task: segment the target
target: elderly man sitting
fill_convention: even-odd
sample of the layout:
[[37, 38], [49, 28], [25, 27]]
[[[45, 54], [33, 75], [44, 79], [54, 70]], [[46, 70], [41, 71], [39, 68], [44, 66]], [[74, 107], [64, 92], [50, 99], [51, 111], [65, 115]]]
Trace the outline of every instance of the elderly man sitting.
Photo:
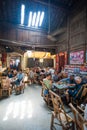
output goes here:
[[69, 101], [69, 96], [73, 97], [75, 99], [79, 99], [81, 95], [81, 91], [78, 95], [77, 97], [77, 94], [81, 88], [83, 84], [82, 81], [82, 79], [78, 76], [76, 77], [75, 78], [76, 85], [72, 87], [68, 87], [70, 88], [66, 91], [66, 96], [68, 103]]

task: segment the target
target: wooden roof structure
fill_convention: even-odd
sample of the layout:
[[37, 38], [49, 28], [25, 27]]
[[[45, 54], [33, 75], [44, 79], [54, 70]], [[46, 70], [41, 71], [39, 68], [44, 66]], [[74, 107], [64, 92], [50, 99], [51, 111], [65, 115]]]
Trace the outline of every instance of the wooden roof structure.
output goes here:
[[[5, 49], [2, 50], [9, 52], [17, 50], [16, 51], [24, 53], [26, 50], [30, 49], [30, 50], [34, 49], [35, 50], [46, 51], [50, 51], [51, 53], [55, 53], [56, 46], [58, 45], [57, 41], [58, 37], [60, 34], [65, 32], [67, 24], [67, 17], [70, 13], [76, 4], [77, 5], [80, 0], [47, 0], [18, 0], [0, 0], [0, 46]], [[33, 28], [30, 28], [27, 26], [28, 24], [29, 11], [43, 11], [45, 12], [45, 16], [41, 27], [37, 29]], [[24, 4], [26, 8], [25, 9], [25, 13], [24, 26], [22, 26], [20, 25], [21, 15], [21, 5]], [[82, 0], [84, 1], [86, 0]]]

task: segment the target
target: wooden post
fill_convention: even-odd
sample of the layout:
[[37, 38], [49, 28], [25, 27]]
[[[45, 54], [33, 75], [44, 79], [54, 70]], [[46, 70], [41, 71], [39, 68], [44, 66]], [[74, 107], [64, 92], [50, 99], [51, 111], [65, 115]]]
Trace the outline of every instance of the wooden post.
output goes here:
[[87, 42], [87, 7], [85, 7], [85, 11], [86, 15], [85, 20], [85, 38], [84, 51], [84, 63], [86, 63], [87, 61], [86, 62], [86, 57], [87, 45], [86, 46]]
[[67, 21], [67, 64], [70, 64], [69, 58], [70, 60], [69, 56], [70, 58], [69, 54], [70, 56], [70, 18], [68, 16]]
[[58, 72], [59, 68], [59, 56], [60, 55], [56, 54], [56, 69]]

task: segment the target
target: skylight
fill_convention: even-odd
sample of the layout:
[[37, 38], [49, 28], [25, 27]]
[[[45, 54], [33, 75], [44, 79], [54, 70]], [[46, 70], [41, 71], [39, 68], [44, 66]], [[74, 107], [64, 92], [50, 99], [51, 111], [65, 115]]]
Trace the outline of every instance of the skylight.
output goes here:
[[[28, 27], [33, 27], [37, 28], [42, 26], [43, 21], [44, 17], [44, 11], [40, 12], [42, 11], [34, 12], [30, 11], [29, 14], [28, 23]], [[21, 25], [24, 25], [25, 15], [25, 6], [23, 3], [21, 6]]]
[[35, 19], [36, 21], [36, 12], [34, 12], [32, 22], [32, 26], [35, 26], [35, 21], [36, 23]]
[[25, 9], [25, 5], [22, 5], [21, 8], [21, 23], [23, 26], [24, 22], [24, 17]]
[[37, 15], [35, 26], [38, 27], [39, 22], [40, 18], [40, 10]]
[[39, 26], [41, 26], [43, 21], [44, 16], [44, 12], [42, 12], [40, 18]]
[[32, 18], [32, 12], [30, 12], [29, 15], [28, 26], [30, 27], [31, 26]]
[[41, 11], [35, 12], [33, 14], [32, 10], [29, 14], [28, 27], [41, 27], [44, 17], [44, 12], [39, 12]]

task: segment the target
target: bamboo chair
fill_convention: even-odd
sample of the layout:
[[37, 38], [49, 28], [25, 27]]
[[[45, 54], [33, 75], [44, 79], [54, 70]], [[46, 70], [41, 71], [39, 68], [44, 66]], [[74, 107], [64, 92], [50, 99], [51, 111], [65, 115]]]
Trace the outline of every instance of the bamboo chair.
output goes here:
[[23, 83], [24, 81], [24, 87], [25, 85], [26, 84], [30, 84], [31, 82], [31, 80], [30, 80], [28, 75], [26, 74], [24, 77]]
[[51, 97], [49, 93], [45, 95], [44, 94], [44, 90], [48, 90], [49, 91], [45, 84], [42, 82], [42, 86], [41, 95], [49, 108], [53, 109], [52, 106], [52, 102]]
[[[82, 103], [84, 98], [84, 100], [85, 100], [87, 96], [87, 84], [83, 84], [82, 86], [76, 95], [76, 100], [74, 100], [72, 96], [71, 100], [72, 104], [74, 104], [78, 105]], [[79, 93], [81, 96], [78, 100]]]
[[84, 130], [84, 126], [85, 122], [83, 117], [82, 116], [78, 111], [72, 104], [71, 102], [69, 105], [71, 108], [74, 116], [74, 120], [76, 128], [76, 130]]
[[85, 97], [86, 100], [87, 96], [87, 84], [84, 84], [83, 86], [83, 90], [81, 95], [81, 99]]
[[[59, 96], [50, 90], [49, 92], [51, 96], [53, 105], [54, 111], [52, 112], [51, 121], [50, 129], [53, 130], [55, 129], [54, 123], [55, 124], [62, 126], [62, 130], [74, 130], [74, 123], [72, 118], [67, 114], [66, 113], [64, 109], [63, 103], [60, 96]], [[55, 117], [59, 122], [59, 124], [54, 122]]]
[[20, 85], [16, 87], [15, 88], [15, 93], [18, 94], [24, 93], [25, 85], [24, 80], [21, 80], [20, 83]]
[[2, 77], [1, 82], [1, 87], [2, 97], [6, 97], [10, 96], [11, 92], [10, 84], [10, 80], [8, 78], [4, 77]]
[[41, 93], [42, 98], [44, 95], [44, 91], [45, 87], [43, 82], [41, 81], [42, 86]]

